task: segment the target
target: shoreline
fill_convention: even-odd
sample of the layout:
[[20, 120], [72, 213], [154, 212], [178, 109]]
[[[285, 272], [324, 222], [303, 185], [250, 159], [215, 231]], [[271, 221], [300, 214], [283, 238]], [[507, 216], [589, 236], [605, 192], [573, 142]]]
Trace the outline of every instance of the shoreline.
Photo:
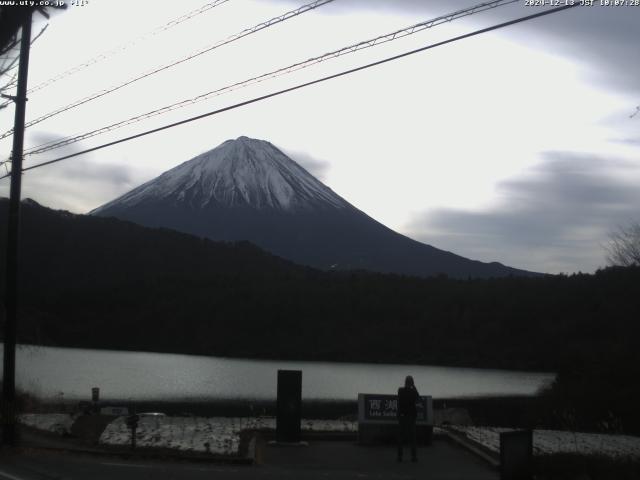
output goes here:
[[[137, 413], [158, 412], [171, 416], [204, 417], [276, 417], [276, 399], [267, 400], [261, 399], [219, 399], [215, 400], [197, 399], [146, 400], [104, 399], [96, 405], [98, 409], [105, 407], [127, 407], [131, 412], [133, 407]], [[498, 396], [443, 398], [433, 399], [434, 410], [445, 412], [458, 412], [468, 417], [474, 424], [499, 425], [510, 427], [529, 427], [533, 417], [543, 399], [538, 395], [532, 396]], [[358, 400], [336, 400], [302, 399], [302, 415], [307, 418], [356, 420], [358, 415]], [[66, 399], [62, 402], [52, 399], [38, 401], [31, 410], [48, 413], [59, 412], [71, 413], [79, 410], [80, 406], [90, 407], [92, 402], [80, 402]], [[445, 415], [445, 423], [449, 417]]]

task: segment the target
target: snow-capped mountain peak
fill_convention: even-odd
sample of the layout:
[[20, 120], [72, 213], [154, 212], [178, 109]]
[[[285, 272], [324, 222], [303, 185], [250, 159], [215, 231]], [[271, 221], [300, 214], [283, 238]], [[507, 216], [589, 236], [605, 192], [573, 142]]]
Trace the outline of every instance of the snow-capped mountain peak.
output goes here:
[[344, 208], [352, 206], [319, 181], [269, 142], [242, 136], [234, 140], [228, 140], [217, 147], [181, 164], [96, 210], [91, 213], [98, 213], [115, 205], [128, 208], [149, 202], [160, 200], [186, 204], [193, 208], [204, 208], [208, 206], [245, 206], [258, 209], [268, 208], [289, 211], [294, 211], [318, 208]]
[[276, 255], [304, 265], [325, 269], [352, 269], [425, 276], [443, 273], [458, 278], [499, 276], [528, 273], [500, 265], [473, 261], [413, 240], [391, 230], [349, 204], [270, 143], [245, 137], [228, 141], [168, 171], [117, 199], [91, 212], [95, 215], [114, 217], [147, 226], [167, 228], [216, 241], [248, 241]]

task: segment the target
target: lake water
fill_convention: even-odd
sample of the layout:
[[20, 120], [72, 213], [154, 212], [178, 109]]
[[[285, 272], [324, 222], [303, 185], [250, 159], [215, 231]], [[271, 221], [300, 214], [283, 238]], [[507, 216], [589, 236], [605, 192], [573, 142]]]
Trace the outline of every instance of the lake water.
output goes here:
[[554, 379], [554, 374], [481, 369], [409, 365], [255, 360], [153, 353], [18, 346], [16, 362], [16, 383], [19, 388], [43, 398], [59, 397], [62, 391], [65, 400], [90, 399], [91, 387], [100, 387], [102, 399], [162, 400], [241, 399], [272, 400], [276, 398], [277, 369], [298, 369], [303, 371], [303, 399], [355, 400], [358, 393], [395, 393], [407, 374], [413, 375], [420, 393], [438, 398], [505, 395], [531, 395]]

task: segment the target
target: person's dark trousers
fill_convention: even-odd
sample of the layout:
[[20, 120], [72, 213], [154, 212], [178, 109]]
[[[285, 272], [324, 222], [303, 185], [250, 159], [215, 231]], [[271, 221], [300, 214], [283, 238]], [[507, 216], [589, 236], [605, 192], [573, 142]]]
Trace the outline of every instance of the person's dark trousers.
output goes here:
[[416, 418], [408, 416], [399, 416], [398, 419], [399, 424], [398, 427], [398, 461], [401, 461], [403, 456], [403, 444], [408, 441], [411, 447], [412, 460], [417, 461], [416, 434]]

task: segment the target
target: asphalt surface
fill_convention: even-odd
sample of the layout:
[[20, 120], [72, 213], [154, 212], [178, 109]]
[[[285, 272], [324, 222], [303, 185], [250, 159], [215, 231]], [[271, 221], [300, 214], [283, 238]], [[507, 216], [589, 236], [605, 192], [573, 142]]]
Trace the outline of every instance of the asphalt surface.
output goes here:
[[38, 449], [5, 450], [0, 453], [0, 480], [91, 480], [114, 479], [120, 480], [141, 479], [229, 479], [233, 480], [256, 479], [418, 479], [444, 480], [449, 479], [482, 480], [499, 478], [498, 472], [473, 454], [443, 439], [436, 439], [431, 446], [420, 447], [418, 451], [419, 462], [415, 463], [408, 461], [397, 463], [393, 446], [359, 446], [352, 442], [340, 441], [311, 441], [308, 446], [295, 447], [270, 445], [266, 442], [260, 442], [257, 448], [257, 465], [230, 465], [188, 461], [146, 460], [142, 457], [129, 457], [72, 453]]
[[351, 442], [336, 442], [324, 441], [310, 442], [308, 447], [284, 447], [268, 446], [258, 449], [258, 458], [266, 467], [274, 470], [279, 469], [283, 472], [294, 472], [302, 478], [361, 478], [382, 479], [386, 478], [409, 479], [413, 478], [439, 480], [455, 479], [484, 480], [500, 478], [498, 472], [491, 467], [487, 463], [470, 452], [444, 439], [437, 439], [429, 446], [419, 446], [418, 451], [418, 462], [414, 463], [409, 460], [409, 452], [405, 451], [405, 460], [401, 463], [396, 462], [396, 451], [394, 446], [361, 446]]

